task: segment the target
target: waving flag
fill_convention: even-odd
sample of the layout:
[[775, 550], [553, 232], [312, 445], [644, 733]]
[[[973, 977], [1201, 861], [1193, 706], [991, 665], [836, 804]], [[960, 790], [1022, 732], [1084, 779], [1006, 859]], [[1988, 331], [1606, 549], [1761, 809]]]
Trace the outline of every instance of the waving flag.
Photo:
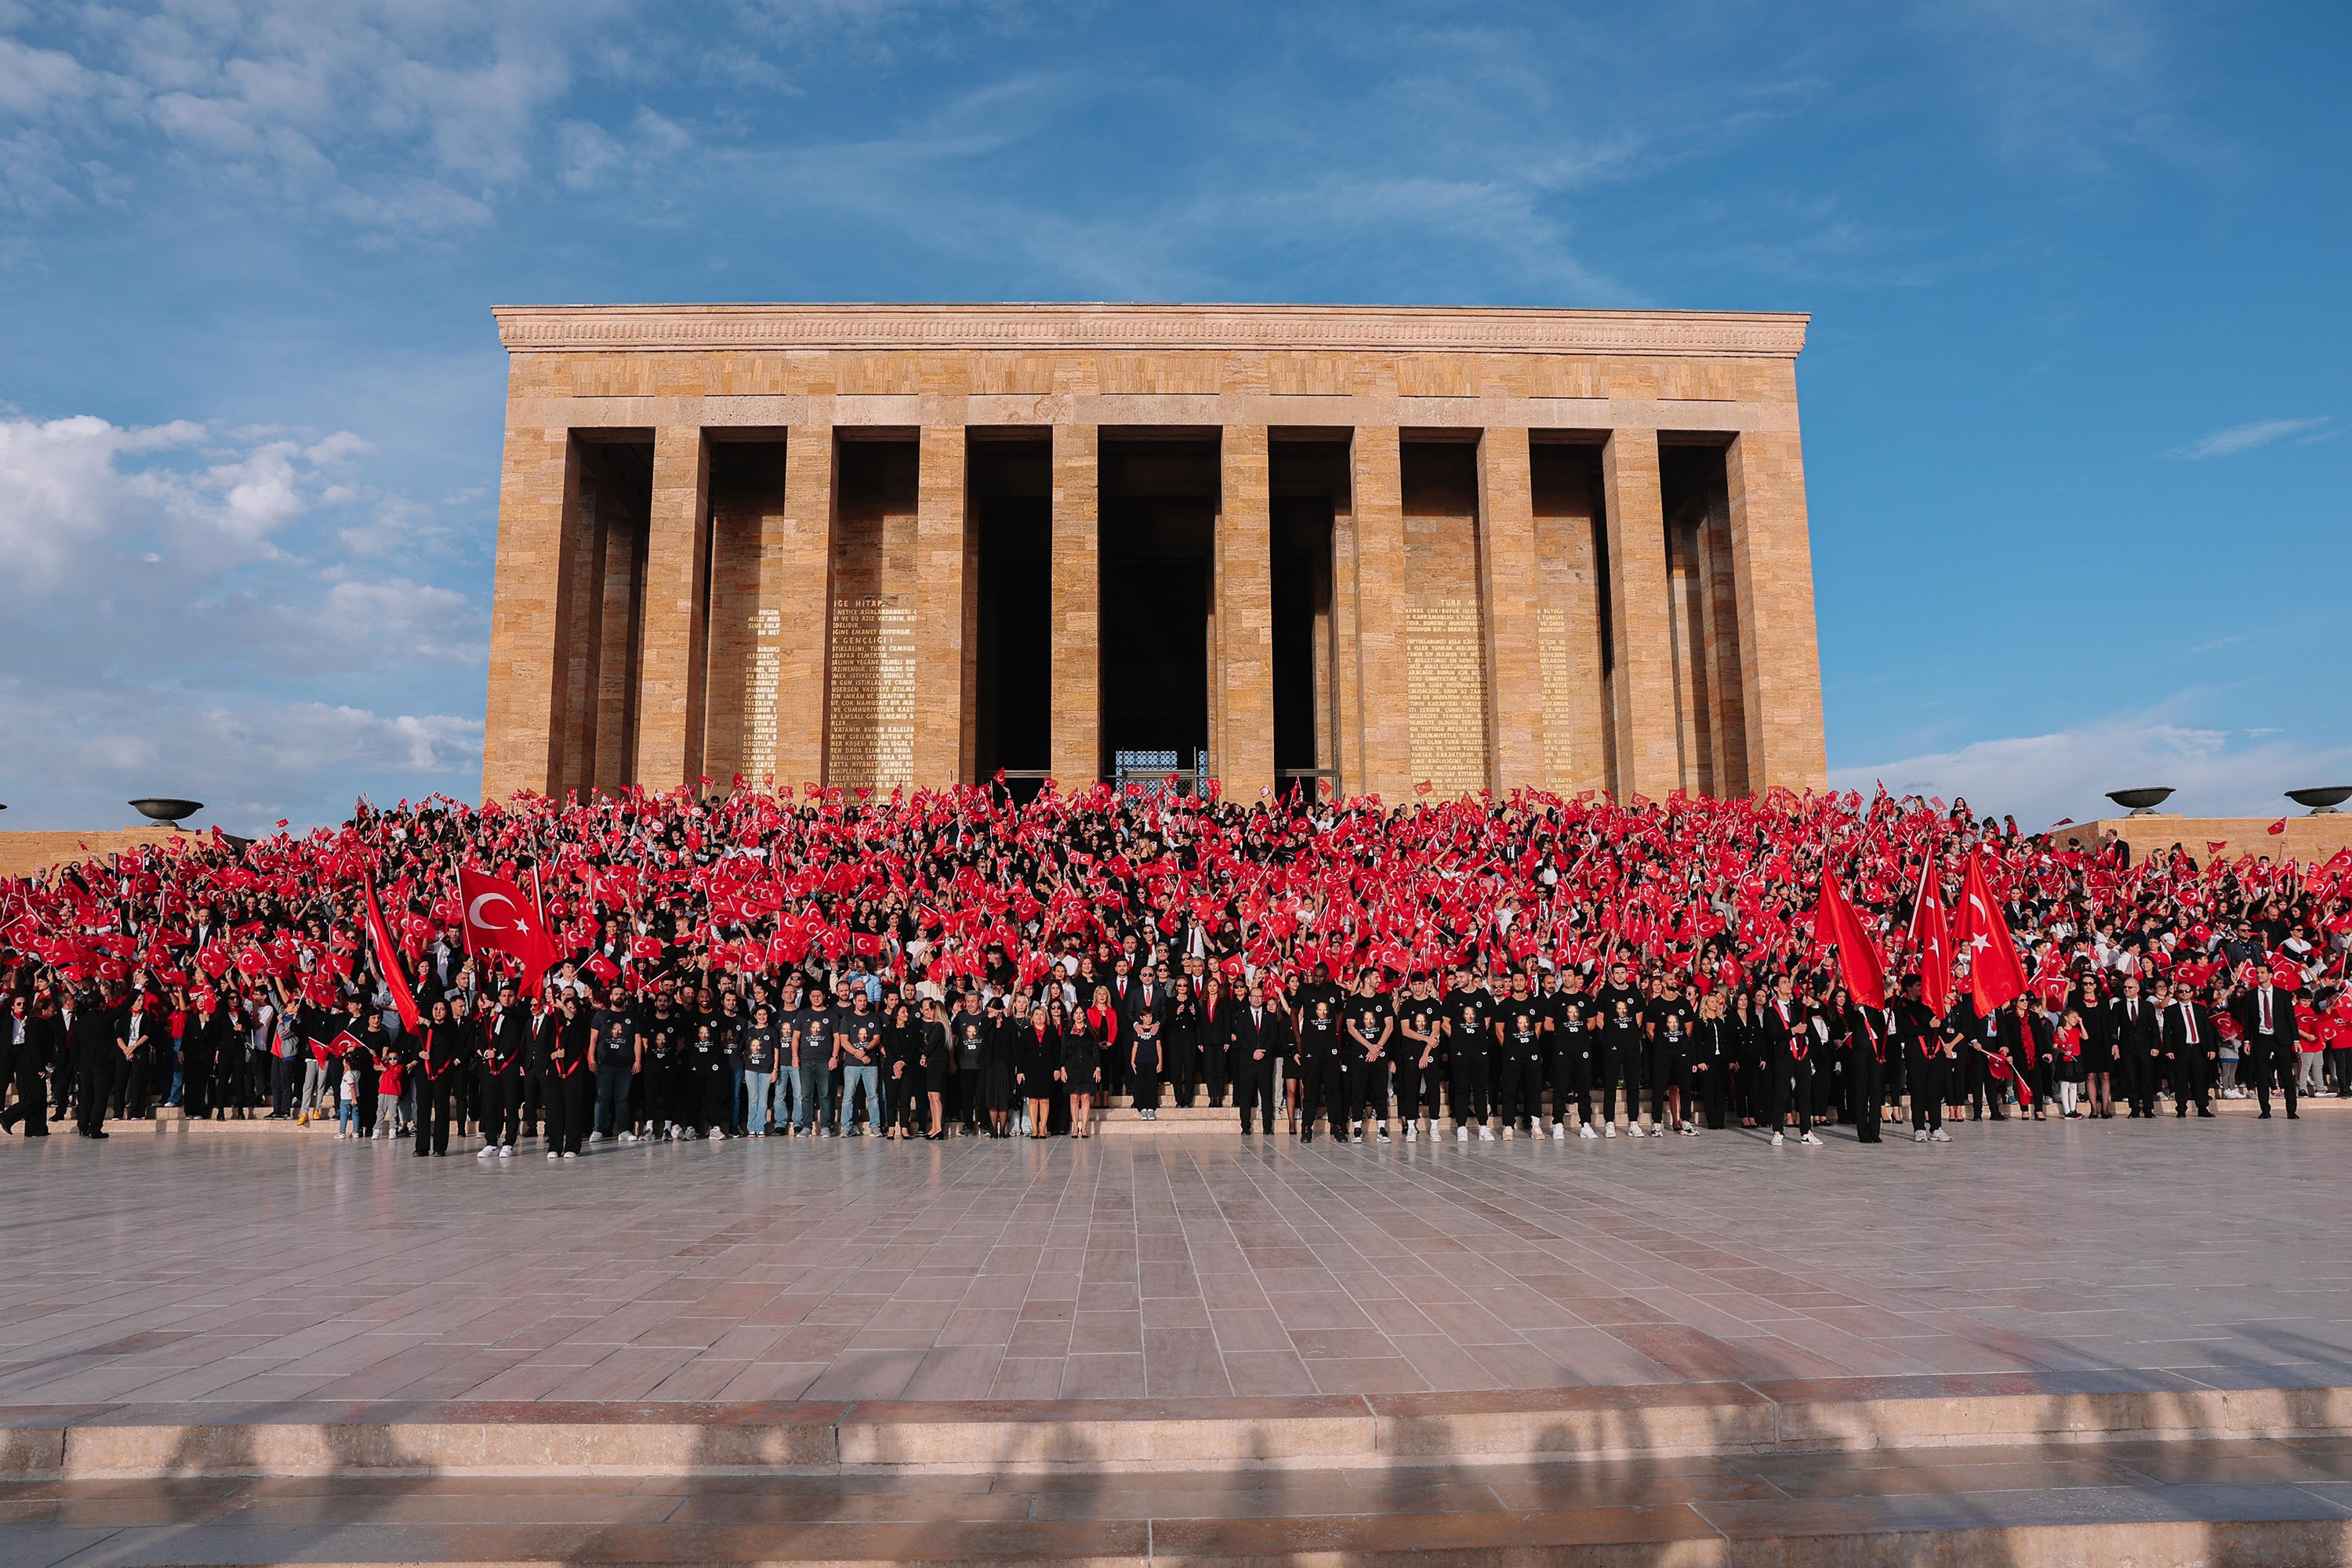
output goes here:
[[499, 952], [515, 957], [521, 965], [520, 991], [527, 994], [536, 991], [541, 976], [558, 958], [553, 943], [537, 915], [534, 905], [517, 884], [506, 879], [462, 868], [458, 871], [459, 896], [464, 914], [465, 942], [467, 952]]
[[1980, 848], [1971, 850], [1967, 868], [1959, 933], [1971, 953], [1970, 984], [1973, 998], [1979, 1016], [1988, 1016], [2027, 990], [2027, 982], [2022, 963], [1985, 877]]

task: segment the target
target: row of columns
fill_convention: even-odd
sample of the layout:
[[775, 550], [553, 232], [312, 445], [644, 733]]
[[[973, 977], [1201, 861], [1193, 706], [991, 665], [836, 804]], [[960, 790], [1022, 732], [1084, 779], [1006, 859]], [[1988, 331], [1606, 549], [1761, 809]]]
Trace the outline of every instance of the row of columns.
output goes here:
[[[576, 447], [566, 431], [509, 431], [502, 495], [485, 795], [607, 784], [613, 738], [572, 735], [565, 637], [589, 618], [566, 599], [582, 581]], [[1741, 695], [1734, 712], [1749, 788], [1821, 784], [1820, 700], [1801, 460], [1795, 434], [1740, 433], [1726, 456]], [[1334, 521], [1335, 755], [1346, 790], [1398, 802], [1412, 798], [1401, 430], [1360, 426], [1352, 431], [1350, 503]], [[660, 790], [703, 773], [710, 563], [709, 438], [698, 426], [655, 430], [634, 720], [634, 782]], [[1606, 436], [1601, 455], [1612, 671], [1603, 699], [1617, 794], [1659, 796], [1684, 780], [1657, 433], [1622, 430]], [[1214, 551], [1210, 746], [1229, 796], [1250, 800], [1275, 780], [1269, 432], [1265, 426], [1225, 426]], [[932, 788], [969, 779], [973, 766], [976, 540], [966, 495], [967, 430], [927, 426], [919, 432], [912, 783]], [[1490, 429], [1480, 437], [1478, 458], [1479, 591], [1489, 692], [1488, 773], [1496, 790], [1549, 785], [1538, 613], [1542, 610], [1528, 430]], [[834, 430], [816, 426], [785, 431], [785, 496], [760, 530], [760, 601], [781, 623], [771, 766], [746, 766], [783, 784], [824, 777], [831, 531], [835, 503]], [[1057, 425], [1051, 429], [1051, 770], [1066, 782], [1100, 776], [1099, 428]]]

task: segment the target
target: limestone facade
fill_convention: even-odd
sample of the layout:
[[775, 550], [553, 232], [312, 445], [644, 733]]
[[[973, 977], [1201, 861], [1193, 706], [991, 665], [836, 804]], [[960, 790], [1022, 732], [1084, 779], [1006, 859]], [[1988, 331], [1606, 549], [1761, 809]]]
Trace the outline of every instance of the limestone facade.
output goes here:
[[1133, 751], [1179, 750], [1245, 800], [1295, 785], [1405, 801], [1486, 790], [1736, 793], [1823, 784], [1821, 695], [1794, 368], [1809, 319], [1796, 314], [1302, 307], [778, 305], [502, 308], [495, 313], [510, 361], [483, 784], [486, 796], [711, 781], [884, 790], [1050, 773], [1066, 785], [1108, 775]]

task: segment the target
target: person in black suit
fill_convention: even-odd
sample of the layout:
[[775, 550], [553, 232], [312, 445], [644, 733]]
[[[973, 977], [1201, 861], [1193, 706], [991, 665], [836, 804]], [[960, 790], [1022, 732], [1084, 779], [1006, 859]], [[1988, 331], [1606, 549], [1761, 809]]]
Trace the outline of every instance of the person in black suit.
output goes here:
[[1225, 1008], [1224, 1043], [1227, 1064], [1244, 1135], [1252, 1131], [1253, 1106], [1259, 1108], [1262, 1132], [1269, 1134], [1274, 1131], [1276, 1077], [1283, 1040], [1280, 1016], [1267, 1005], [1261, 983], [1252, 982], [1243, 1001]]
[[2116, 1069], [2121, 1075], [2129, 1109], [2127, 1119], [2147, 1119], [2155, 1116], [2156, 1074], [2161, 1035], [2158, 1012], [2152, 1003], [2142, 995], [2141, 983], [2137, 976], [2126, 976], [2121, 995], [2108, 1001], [2107, 1029]]
[[2254, 985], [2239, 995], [2234, 1010], [2241, 1033], [2241, 1051], [2255, 1084], [2260, 1106], [2259, 1120], [2271, 1118], [2271, 1091], [2274, 1074], [2284, 1099], [2286, 1118], [2297, 1119], [2299, 1027], [2292, 995], [2275, 986], [2269, 970], [2262, 970]]
[[117, 1068], [127, 1077], [129, 1059], [117, 1040], [115, 1013], [93, 992], [78, 997], [70, 1048], [76, 1059], [79, 1079], [77, 1131], [83, 1137], [103, 1139], [109, 1136], [103, 1126], [108, 1100], [116, 1089]]
[[1793, 1109], [1802, 1143], [1818, 1144], [1821, 1141], [1811, 1129], [1812, 1050], [1813, 1037], [1805, 1005], [1795, 997], [1792, 979], [1785, 973], [1777, 979], [1772, 998], [1764, 1005], [1760, 1019], [1770, 1092], [1768, 1114], [1772, 1144], [1784, 1142], [1783, 1128]]
[[26, 1136], [48, 1136], [47, 1089], [42, 1075], [48, 1063], [51, 1021], [37, 1013], [30, 995], [20, 992], [11, 998], [9, 1015], [0, 1022], [0, 1098], [13, 1084], [17, 1098], [0, 1116], [0, 1131], [12, 1131], [21, 1121]]
[[2177, 1117], [2185, 1118], [2192, 1098], [2201, 1118], [2213, 1116], [2209, 1100], [2210, 1082], [2218, 1066], [2219, 1037], [2215, 1033], [2210, 1014], [2192, 989], [2185, 984], [2163, 1016], [2163, 1047], [2172, 1082]]

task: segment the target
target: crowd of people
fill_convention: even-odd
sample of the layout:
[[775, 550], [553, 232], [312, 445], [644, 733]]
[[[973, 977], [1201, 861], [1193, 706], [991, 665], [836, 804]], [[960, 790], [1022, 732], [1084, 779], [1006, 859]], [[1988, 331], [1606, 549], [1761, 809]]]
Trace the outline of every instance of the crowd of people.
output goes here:
[[[0, 883], [0, 1131], [43, 1137], [52, 1118], [100, 1140], [110, 1118], [277, 1119], [355, 1140], [410, 1140], [415, 1154], [576, 1158], [601, 1143], [745, 1138], [1090, 1137], [1107, 1108], [1227, 1107], [1243, 1134], [1351, 1142], [1688, 1136], [1738, 1128], [1776, 1144], [1840, 1123], [1868, 1143], [1901, 1117], [1916, 1142], [1948, 1141], [1947, 1121], [2210, 1117], [2216, 1100], [2352, 1096], [2352, 851], [2316, 866], [2179, 847], [2135, 860], [2119, 841], [2079, 847], [1937, 801], [1853, 793], [1651, 802], [1523, 794], [1411, 805], [1300, 797], [1252, 804], [1103, 785], [1017, 801], [1001, 783], [940, 793], [688, 791], [358, 809], [345, 826], [249, 841], [196, 835]], [[1990, 1004], [1939, 922], [1982, 878], [2026, 984]], [[1850, 928], [1822, 918], [1832, 886], [1853, 914]], [[461, 873], [513, 895], [461, 899]]]

